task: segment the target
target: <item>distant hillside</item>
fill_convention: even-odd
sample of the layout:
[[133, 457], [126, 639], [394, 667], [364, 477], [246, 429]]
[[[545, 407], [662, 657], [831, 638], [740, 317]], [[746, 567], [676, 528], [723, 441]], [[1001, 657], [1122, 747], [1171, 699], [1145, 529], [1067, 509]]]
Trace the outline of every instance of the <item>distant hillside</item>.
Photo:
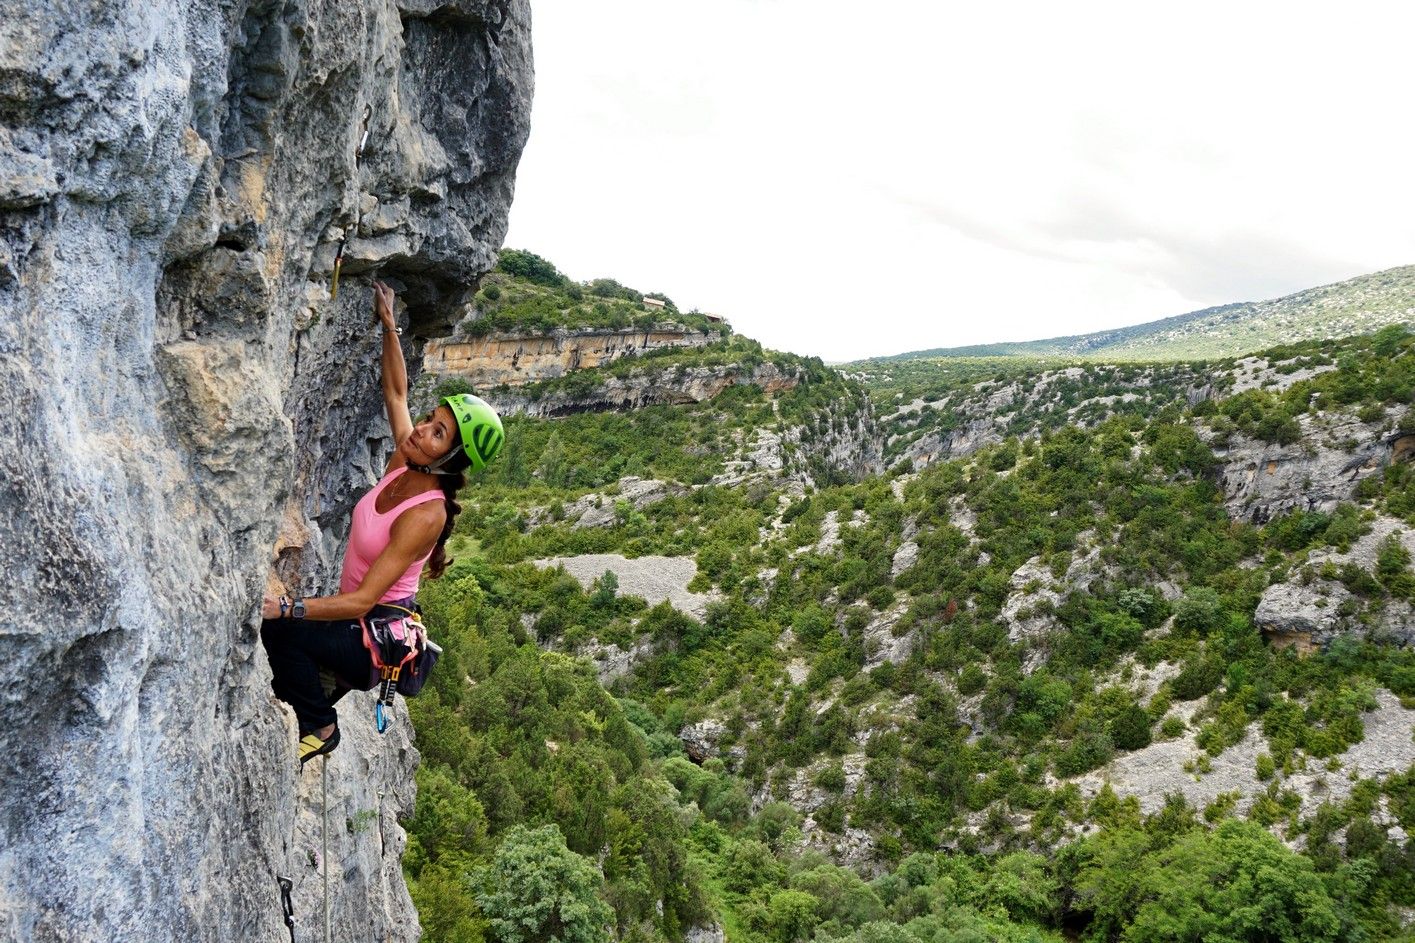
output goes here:
[[1117, 360], [1176, 360], [1236, 356], [1275, 345], [1305, 340], [1320, 340], [1371, 332], [1390, 324], [1415, 322], [1415, 266], [1404, 266], [1304, 291], [1273, 300], [1222, 305], [1121, 329], [1025, 342], [976, 345], [911, 352], [873, 361], [965, 357], [1100, 357]]
[[[442, 361], [412, 388], [415, 407], [472, 386], [503, 411], [507, 449], [463, 489], [448, 573], [419, 592], [444, 658], [426, 693], [409, 704], [422, 758], [404, 865], [428, 943], [510, 943], [493, 922], [529, 912], [546, 886], [599, 930], [572, 934], [578, 943], [930, 943], [951, 939], [1015, 943], [1218, 938], [1217, 927], [1256, 926], [1248, 898], [1262, 893], [1263, 931], [1226, 933], [1233, 941], [1407, 940], [1415, 902], [1415, 438], [1415, 334], [1396, 324], [1341, 340], [1290, 342], [1247, 357], [1153, 363], [1068, 356], [890, 360], [840, 374], [817, 359], [768, 350], [749, 338], [672, 320], [617, 281], [571, 282], [531, 253], [504, 253]], [[532, 888], [530, 904], [502, 889]]]

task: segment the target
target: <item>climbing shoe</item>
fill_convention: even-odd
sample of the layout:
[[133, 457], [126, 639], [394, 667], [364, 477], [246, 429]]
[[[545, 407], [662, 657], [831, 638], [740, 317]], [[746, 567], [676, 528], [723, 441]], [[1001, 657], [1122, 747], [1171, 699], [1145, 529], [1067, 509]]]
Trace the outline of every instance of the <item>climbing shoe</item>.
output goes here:
[[327, 739], [321, 740], [315, 732], [304, 733], [299, 742], [299, 757], [301, 765], [317, 756], [328, 754], [338, 745], [340, 738], [340, 730], [336, 727]]

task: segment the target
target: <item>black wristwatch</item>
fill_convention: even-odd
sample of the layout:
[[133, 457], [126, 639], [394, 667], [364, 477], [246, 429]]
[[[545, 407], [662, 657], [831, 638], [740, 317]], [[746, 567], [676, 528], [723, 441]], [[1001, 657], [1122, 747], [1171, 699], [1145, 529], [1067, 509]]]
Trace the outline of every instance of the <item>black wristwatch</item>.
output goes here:
[[305, 600], [302, 598], [296, 598], [291, 607], [291, 614], [293, 618], [302, 620], [306, 618], [306, 611]]

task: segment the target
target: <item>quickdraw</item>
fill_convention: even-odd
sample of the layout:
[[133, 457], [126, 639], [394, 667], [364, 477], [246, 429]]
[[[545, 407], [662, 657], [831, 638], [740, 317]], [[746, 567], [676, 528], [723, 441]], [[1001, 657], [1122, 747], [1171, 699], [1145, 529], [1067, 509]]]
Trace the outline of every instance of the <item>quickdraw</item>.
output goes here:
[[[351, 229], [356, 233], [361, 223], [361, 215], [360, 194], [356, 192], [355, 199], [355, 220], [352, 227], [347, 227], [343, 230], [334, 260], [330, 300], [337, 299], [342, 262]], [[361, 161], [370, 132], [371, 106], [366, 103], [362, 120], [362, 130], [355, 152], [355, 171], [357, 184]]]
[[291, 896], [292, 888], [292, 880], [277, 875], [277, 879], [281, 894], [281, 899], [284, 921], [290, 933], [291, 943], [295, 943], [295, 926], [293, 905]]
[[[375, 726], [380, 734], [385, 733], [390, 723], [395, 696], [405, 667], [411, 667], [422, 652], [435, 646], [428, 637], [426, 626], [422, 623], [419, 613], [403, 607], [384, 603], [386, 607], [400, 610], [407, 615], [394, 619], [361, 619], [365, 646], [370, 653], [374, 666], [378, 670], [379, 692], [374, 706]], [[383, 643], [386, 639], [407, 649], [405, 654], [394, 662], [387, 658]]]
[[381, 734], [386, 732], [391, 716], [398, 675], [401, 669], [396, 667], [391, 669], [387, 668], [382, 669], [379, 695], [375, 703], [375, 723], [377, 731]]

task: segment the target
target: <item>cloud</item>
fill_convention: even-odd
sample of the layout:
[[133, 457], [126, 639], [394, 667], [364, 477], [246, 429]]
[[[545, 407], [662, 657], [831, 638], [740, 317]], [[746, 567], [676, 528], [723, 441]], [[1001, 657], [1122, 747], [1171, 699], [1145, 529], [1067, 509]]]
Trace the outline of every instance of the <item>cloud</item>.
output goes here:
[[1208, 229], [1158, 214], [1149, 219], [1108, 192], [1095, 190], [1062, 196], [1053, 208], [1032, 220], [983, 217], [972, 209], [895, 193], [891, 197], [931, 222], [998, 251], [1044, 261], [1104, 268], [1112, 273], [1156, 281], [1203, 306], [1234, 301], [1261, 300], [1364, 273], [1368, 269], [1345, 255], [1326, 255], [1297, 239], [1240, 225], [1225, 229], [1218, 220]]
[[1415, 260], [1415, 188], [1409, 183], [1415, 128], [1407, 120], [1406, 38], [1415, 28], [1415, 9], [1350, 5], [1318, 20], [1261, 4], [1240, 7], [1197, 0], [1182, 12], [1130, 3], [963, 5], [883, 0], [869, 8], [827, 0], [730, 0], [693, 6], [649, 0], [536, 0], [537, 89], [532, 134], [518, 177], [509, 241], [545, 254], [574, 277], [609, 276], [731, 318], [739, 330], [776, 346], [835, 359], [939, 346], [1076, 333], [1150, 320], [1225, 302], [1266, 298]]

